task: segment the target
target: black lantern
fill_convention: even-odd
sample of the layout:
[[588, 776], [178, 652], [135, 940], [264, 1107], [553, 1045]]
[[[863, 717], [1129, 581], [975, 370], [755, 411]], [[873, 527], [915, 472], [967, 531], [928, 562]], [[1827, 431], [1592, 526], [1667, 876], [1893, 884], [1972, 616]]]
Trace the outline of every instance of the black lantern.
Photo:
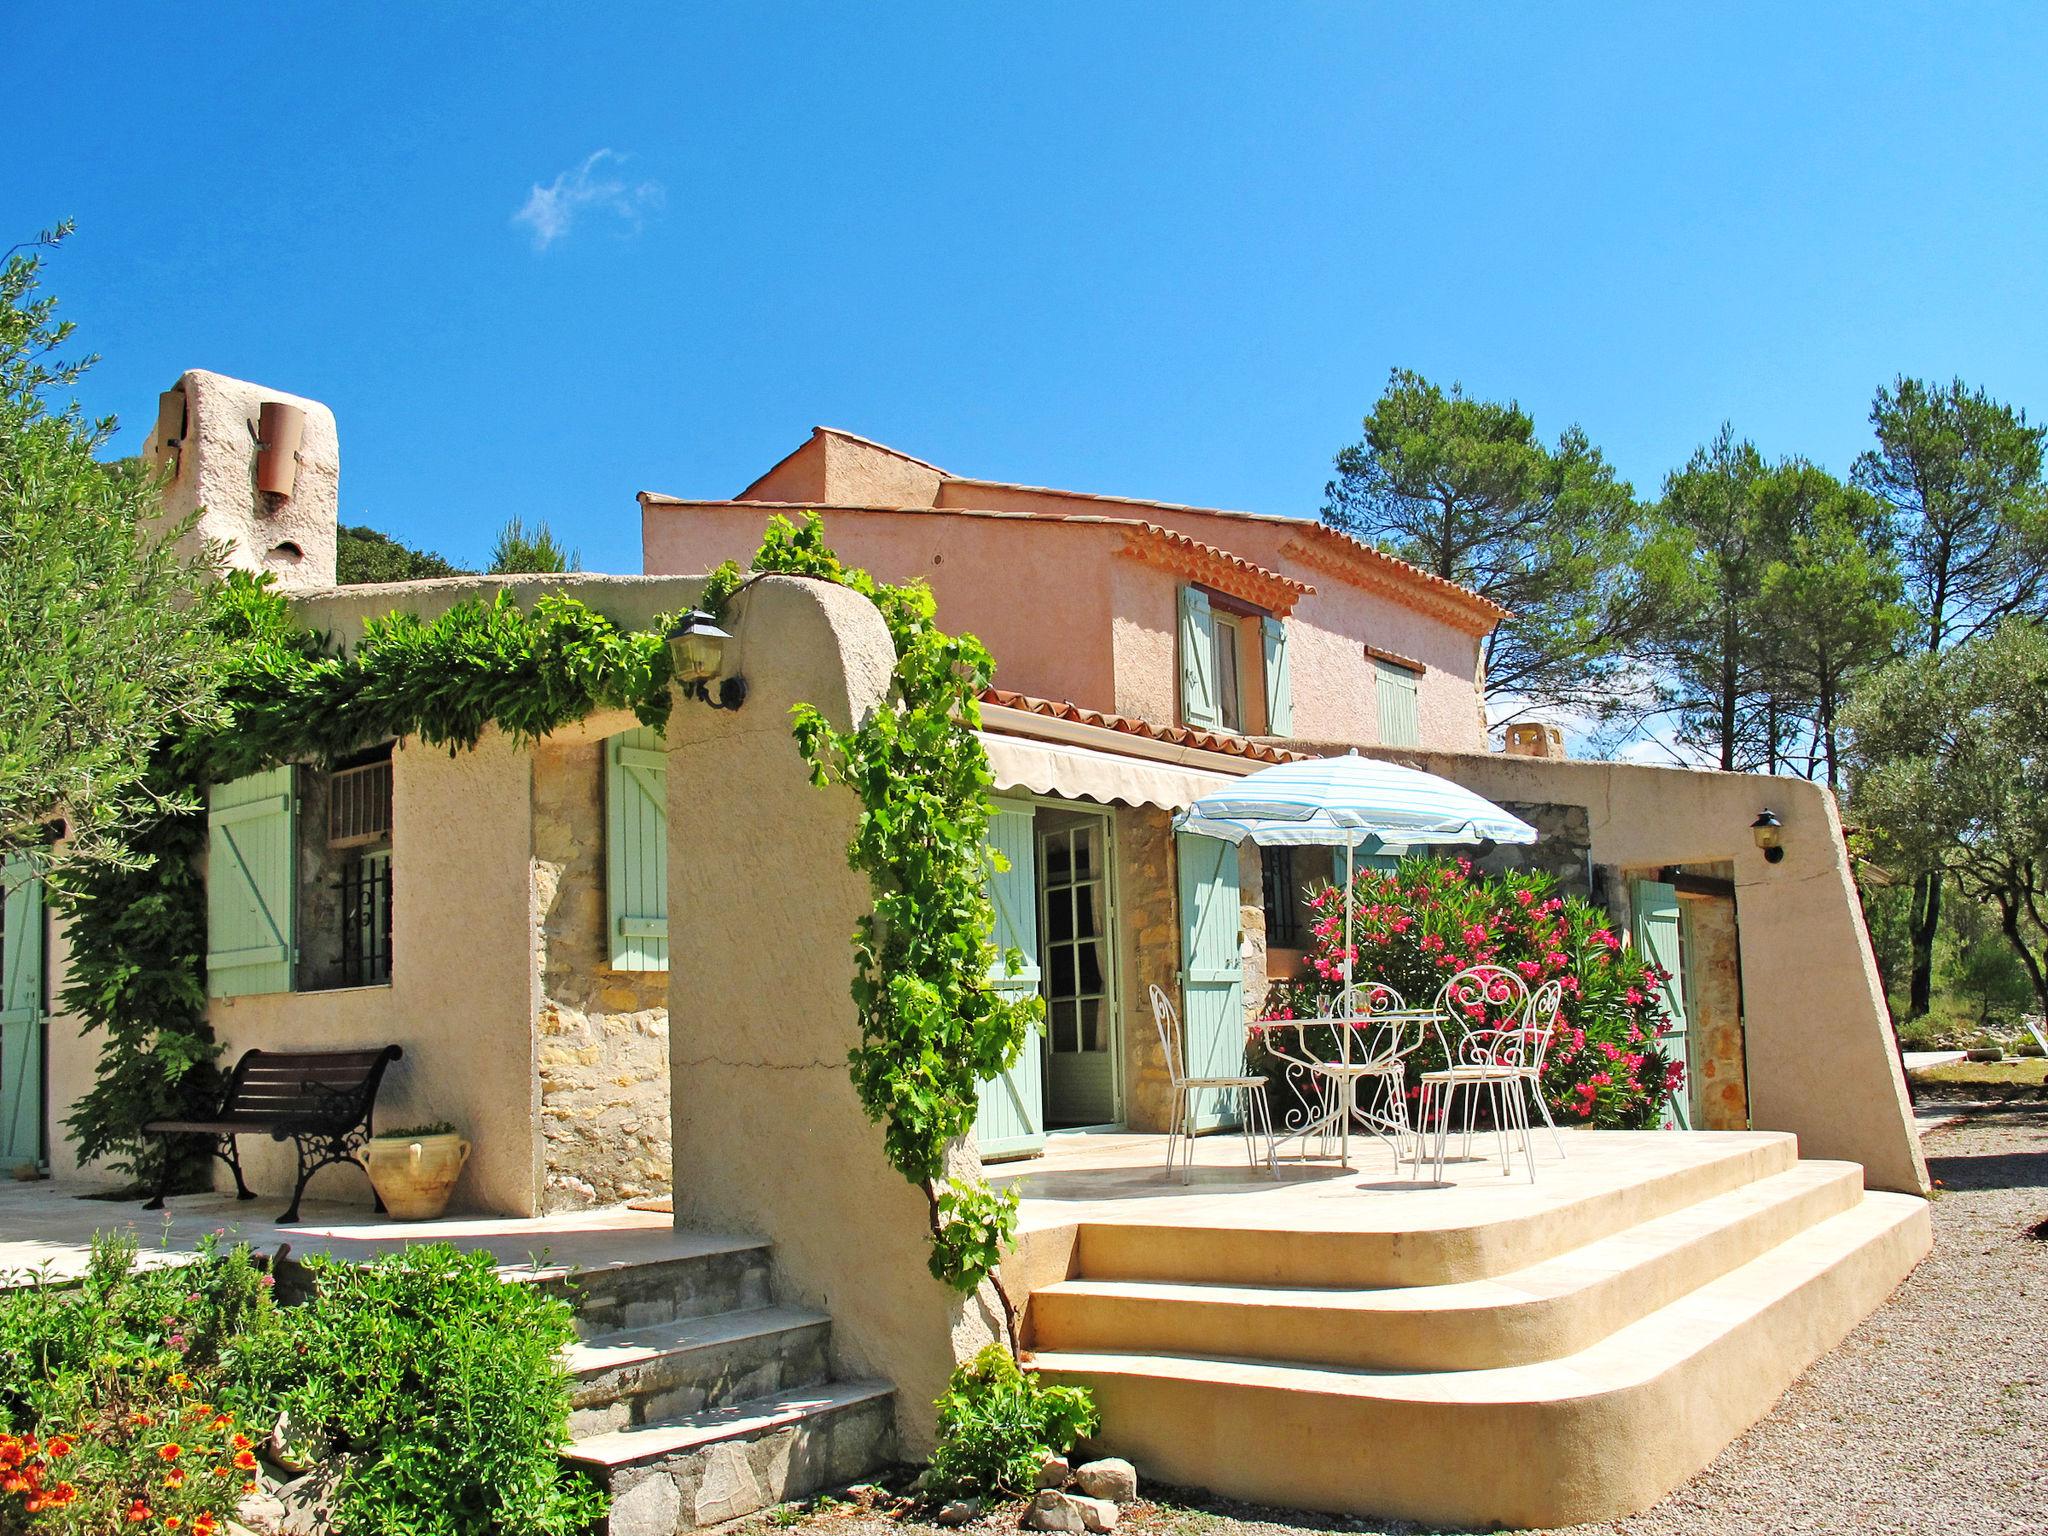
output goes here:
[[1782, 861], [1785, 855], [1783, 845], [1783, 823], [1770, 809], [1763, 809], [1751, 826], [1752, 835], [1757, 846], [1762, 851], [1766, 861], [1774, 864]]
[[[684, 613], [665, 638], [673, 677], [685, 693], [717, 708], [738, 709], [746, 697], [746, 681], [738, 677], [721, 678], [726, 644], [732, 638], [707, 611], [692, 609]], [[709, 684], [720, 678], [715, 698]]]

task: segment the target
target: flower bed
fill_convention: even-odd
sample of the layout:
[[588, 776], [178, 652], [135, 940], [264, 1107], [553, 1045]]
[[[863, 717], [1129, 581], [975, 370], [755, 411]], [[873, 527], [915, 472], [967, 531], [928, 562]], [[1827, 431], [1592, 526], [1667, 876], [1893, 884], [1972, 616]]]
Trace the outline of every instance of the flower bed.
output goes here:
[[[1542, 873], [1474, 874], [1468, 860], [1409, 858], [1394, 871], [1364, 870], [1353, 881], [1353, 979], [1390, 985], [1413, 1007], [1432, 1003], [1451, 976], [1472, 965], [1500, 965], [1521, 975], [1532, 989], [1554, 978], [1563, 987], [1564, 1005], [1542, 1079], [1542, 1089], [1558, 1121], [1607, 1129], [1655, 1126], [1669, 1097], [1683, 1085], [1684, 1066], [1667, 1055], [1656, 1038], [1668, 1021], [1659, 994], [1668, 974], [1648, 964], [1614, 932], [1608, 914], [1581, 898], [1559, 896], [1554, 878]], [[1305, 1018], [1343, 992], [1344, 900], [1341, 884], [1315, 890], [1308, 977], [1272, 984], [1266, 1001], [1269, 1018]], [[1443, 1065], [1444, 1051], [1432, 1036], [1409, 1061], [1409, 1096], [1415, 1097], [1420, 1072]], [[1277, 1064], [1266, 1068], [1284, 1091]]]

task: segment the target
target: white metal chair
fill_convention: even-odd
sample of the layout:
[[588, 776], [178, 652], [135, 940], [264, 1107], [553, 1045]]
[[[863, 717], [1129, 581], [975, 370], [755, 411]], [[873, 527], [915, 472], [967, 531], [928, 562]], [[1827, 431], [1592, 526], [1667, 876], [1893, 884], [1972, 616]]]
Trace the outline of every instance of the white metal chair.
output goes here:
[[1559, 1157], [1563, 1160], [1567, 1154], [1543, 1092], [1542, 1075], [1561, 1011], [1564, 992], [1561, 981], [1553, 979], [1540, 986], [1531, 996], [1524, 1016], [1522, 1058], [1516, 1073], [1528, 1086], [1532, 1098], [1551, 1135]]
[[1257, 1137], [1265, 1137], [1265, 1160], [1272, 1177], [1278, 1177], [1265, 1077], [1253, 1075], [1196, 1077], [1188, 1075], [1183, 1051], [1184, 1042], [1179, 1013], [1169, 996], [1156, 984], [1150, 986], [1150, 1000], [1171, 1084], [1173, 1095], [1167, 1142], [1167, 1169], [1174, 1167], [1177, 1137], [1182, 1151], [1182, 1183], [1191, 1181], [1194, 1146], [1194, 1127], [1202, 1093], [1240, 1097], [1240, 1125], [1250, 1166], [1258, 1166]]
[[[1438, 1012], [1460, 1035], [1446, 1068], [1423, 1074], [1420, 1120], [1425, 1130], [1435, 1121], [1434, 1177], [1441, 1182], [1451, 1119], [1462, 1098], [1464, 1106], [1463, 1153], [1469, 1155], [1480, 1103], [1490, 1102], [1505, 1175], [1512, 1177], [1512, 1133], [1519, 1136], [1532, 1184], [1535, 1179], [1534, 1158], [1522, 1088], [1531, 1059], [1529, 1020], [1531, 999], [1520, 976], [1502, 967], [1482, 964], [1457, 973], [1439, 993]], [[1419, 1177], [1422, 1158], [1419, 1142], [1414, 1174]]]

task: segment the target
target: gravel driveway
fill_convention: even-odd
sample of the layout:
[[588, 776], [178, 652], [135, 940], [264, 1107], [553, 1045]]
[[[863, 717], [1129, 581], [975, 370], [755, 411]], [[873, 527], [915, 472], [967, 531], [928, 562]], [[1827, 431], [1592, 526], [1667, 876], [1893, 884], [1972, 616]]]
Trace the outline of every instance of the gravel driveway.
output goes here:
[[[1927, 1135], [1930, 1174], [1943, 1185], [1933, 1205], [1934, 1250], [1891, 1301], [1796, 1383], [1773, 1412], [1729, 1447], [1711, 1466], [1649, 1511], [1614, 1524], [1571, 1528], [1580, 1536], [1775, 1536], [1779, 1533], [1925, 1533], [1929, 1536], [2048, 1536], [2048, 1240], [2030, 1238], [2026, 1229], [2048, 1220], [2048, 1108], [2036, 1103], [1977, 1107], [1963, 1122]], [[1407, 1532], [1414, 1529], [1248, 1508], [1192, 1496], [1131, 1506], [1118, 1529], [1136, 1536], [1299, 1536], [1306, 1531]], [[797, 1520], [785, 1510], [772, 1523], [798, 1523], [831, 1536], [922, 1536], [937, 1529], [843, 1505]], [[996, 1509], [965, 1529], [970, 1535], [1017, 1528], [1015, 1509]]]

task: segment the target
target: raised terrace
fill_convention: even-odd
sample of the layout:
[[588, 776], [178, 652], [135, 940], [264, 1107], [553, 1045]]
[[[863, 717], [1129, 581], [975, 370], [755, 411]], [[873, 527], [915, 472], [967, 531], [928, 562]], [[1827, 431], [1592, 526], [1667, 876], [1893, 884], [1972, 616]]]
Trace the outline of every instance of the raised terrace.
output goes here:
[[[1284, 1161], [1279, 1182], [1248, 1169], [1236, 1138], [1203, 1140], [1191, 1184], [1166, 1179], [1163, 1137], [1079, 1134], [1054, 1137], [1045, 1160], [993, 1172], [1022, 1195], [1020, 1245], [1004, 1269], [1039, 1369], [1096, 1392], [1114, 1445], [1153, 1477], [1276, 1505], [1479, 1526], [1568, 1524], [1641, 1510], [1702, 1466], [1888, 1295], [1929, 1247], [1927, 1205], [1917, 1197], [1866, 1191], [1858, 1164], [1803, 1159], [1787, 1133], [1565, 1132], [1566, 1160], [1542, 1159], [1538, 1183], [1504, 1177], [1494, 1156], [1451, 1162], [1442, 1183], [1411, 1181], [1381, 1145], [1360, 1149], [1352, 1167]], [[1586, 1454], [1601, 1443], [1631, 1445], [1628, 1456]]]

